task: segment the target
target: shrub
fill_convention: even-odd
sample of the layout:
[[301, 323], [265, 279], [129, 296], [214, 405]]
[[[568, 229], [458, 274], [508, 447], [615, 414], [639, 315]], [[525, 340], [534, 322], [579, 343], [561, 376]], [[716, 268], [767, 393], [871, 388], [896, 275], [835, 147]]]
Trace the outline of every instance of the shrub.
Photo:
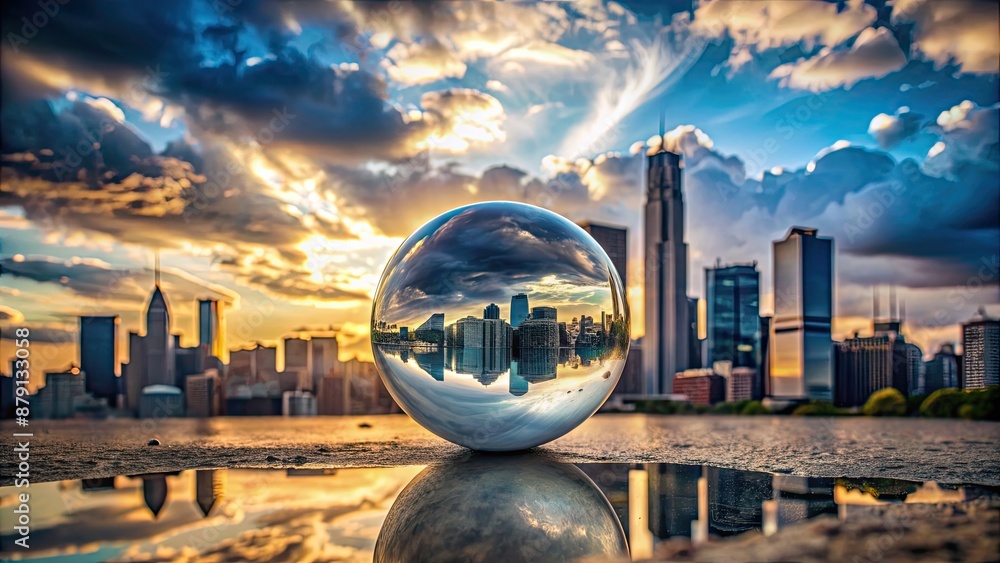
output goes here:
[[848, 414], [847, 412], [836, 407], [831, 403], [823, 401], [813, 401], [807, 404], [801, 405], [794, 409], [791, 414], [794, 416], [838, 416]]
[[919, 413], [921, 416], [946, 418], [957, 416], [959, 407], [963, 404], [965, 393], [959, 389], [949, 388], [944, 388], [936, 391], [929, 395], [919, 408]]
[[1000, 420], [1000, 386], [992, 386], [987, 388], [965, 391], [954, 389], [941, 389], [931, 394], [921, 405], [919, 411], [922, 416], [933, 417], [957, 417], [974, 420]]
[[894, 388], [886, 388], [875, 392], [869, 398], [862, 409], [864, 414], [868, 416], [902, 416], [906, 414], [907, 401], [900, 391]]
[[772, 414], [772, 411], [766, 407], [759, 401], [748, 401], [738, 413], [742, 415], [763, 415]]

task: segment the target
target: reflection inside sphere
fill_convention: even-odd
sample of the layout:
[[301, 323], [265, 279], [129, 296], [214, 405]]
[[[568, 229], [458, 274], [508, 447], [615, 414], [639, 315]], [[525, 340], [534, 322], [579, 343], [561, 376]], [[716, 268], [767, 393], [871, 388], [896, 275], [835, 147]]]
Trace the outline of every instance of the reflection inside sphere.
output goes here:
[[389, 391], [401, 408], [427, 429], [448, 440], [474, 449], [504, 451], [528, 448], [556, 439], [589, 418], [611, 394], [624, 366], [629, 340], [629, 319], [622, 283], [602, 247], [578, 226], [545, 209], [509, 202], [493, 202], [462, 207], [444, 214], [422, 227], [402, 244], [387, 266], [376, 294], [372, 318], [372, 338], [375, 361]]
[[606, 497], [582, 471], [573, 465], [550, 462], [527, 456], [478, 458], [466, 462], [428, 467], [404, 489], [388, 512], [376, 544], [374, 560], [378, 562], [441, 561], [566, 561], [588, 558], [599, 560], [628, 560], [628, 546], [621, 524]]

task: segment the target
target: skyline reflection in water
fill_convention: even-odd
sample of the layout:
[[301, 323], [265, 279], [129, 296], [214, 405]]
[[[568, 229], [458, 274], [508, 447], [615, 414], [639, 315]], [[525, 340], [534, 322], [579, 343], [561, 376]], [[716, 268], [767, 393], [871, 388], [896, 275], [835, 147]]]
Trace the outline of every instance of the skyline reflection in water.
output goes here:
[[321, 560], [372, 561], [379, 543], [384, 561], [426, 552], [438, 560], [487, 560], [502, 549], [507, 561], [558, 561], [589, 555], [647, 557], [661, 543], [672, 538], [691, 538], [695, 541], [759, 530], [768, 535], [799, 521], [827, 513], [847, 520], [866, 505], [890, 503], [938, 503], [997, 497], [996, 491], [974, 486], [952, 487], [889, 479], [831, 479], [674, 464], [561, 464], [536, 456], [489, 456], [473, 454], [463, 461], [436, 465], [369, 469], [193, 470], [111, 478], [32, 484], [31, 551], [14, 550], [13, 513], [17, 488], [0, 487], [0, 557], [23, 556], [69, 561], [152, 560], [273, 561]]
[[407, 238], [389, 261], [374, 297], [371, 332], [375, 362], [388, 390], [400, 407], [425, 428], [452, 442], [477, 450], [508, 451], [531, 448], [562, 436], [595, 413], [612, 392], [624, 366], [629, 344], [629, 315], [623, 282], [602, 247], [578, 226], [556, 214], [534, 206], [509, 202], [491, 202], [454, 209], [433, 219]]

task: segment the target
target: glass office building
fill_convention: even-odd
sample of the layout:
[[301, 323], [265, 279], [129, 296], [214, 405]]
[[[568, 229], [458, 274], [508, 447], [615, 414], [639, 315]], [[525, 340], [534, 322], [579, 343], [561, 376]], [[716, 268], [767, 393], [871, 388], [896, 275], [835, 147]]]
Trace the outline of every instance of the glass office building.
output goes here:
[[773, 242], [774, 317], [771, 324], [770, 353], [770, 392], [772, 397], [783, 399], [801, 399], [831, 401], [833, 397], [831, 324], [833, 313], [833, 242], [831, 238], [817, 236], [816, 229], [793, 227], [784, 240]]

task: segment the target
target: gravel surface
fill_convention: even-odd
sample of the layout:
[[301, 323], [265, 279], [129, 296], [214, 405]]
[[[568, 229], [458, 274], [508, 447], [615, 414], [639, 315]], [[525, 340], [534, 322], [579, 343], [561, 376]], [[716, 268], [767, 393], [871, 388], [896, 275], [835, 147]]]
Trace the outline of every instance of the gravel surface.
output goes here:
[[[925, 419], [826, 418], [711, 416], [659, 416], [628, 414], [598, 414], [565, 437], [533, 450], [539, 455], [561, 462], [667, 462], [828, 477], [880, 477], [959, 484], [968, 483], [1000, 486], [1000, 423]], [[218, 418], [212, 419], [31, 421], [30, 474], [34, 482], [136, 474], [183, 469], [219, 467], [245, 468], [344, 467], [419, 465], [462, 459], [471, 452], [428, 433], [404, 415], [300, 418]], [[17, 470], [14, 457], [6, 454], [0, 462], [0, 485], [10, 485]], [[5, 443], [20, 429], [6, 420], [0, 427]], [[146, 445], [153, 437], [162, 443], [158, 446]]]

